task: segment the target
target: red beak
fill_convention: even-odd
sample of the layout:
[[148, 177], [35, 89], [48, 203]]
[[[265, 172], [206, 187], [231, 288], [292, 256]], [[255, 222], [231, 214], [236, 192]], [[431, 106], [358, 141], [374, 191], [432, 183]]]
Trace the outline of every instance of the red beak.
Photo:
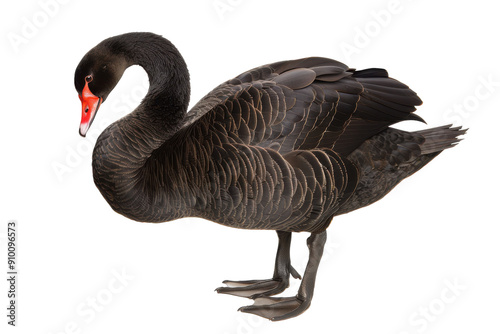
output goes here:
[[88, 82], [86, 82], [84, 89], [83, 88], [82, 93], [79, 97], [82, 103], [82, 115], [80, 127], [79, 131], [81, 136], [85, 137], [87, 132], [89, 129], [94, 119], [98, 109], [102, 101], [102, 98], [95, 96], [90, 90], [88, 86]]

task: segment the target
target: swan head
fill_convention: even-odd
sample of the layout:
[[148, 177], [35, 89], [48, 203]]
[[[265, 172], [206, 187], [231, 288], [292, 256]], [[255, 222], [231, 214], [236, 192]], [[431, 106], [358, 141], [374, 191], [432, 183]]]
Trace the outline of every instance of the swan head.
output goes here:
[[85, 137], [95, 117], [100, 106], [106, 99], [109, 94], [115, 87], [127, 67], [127, 63], [124, 57], [119, 55], [114, 54], [105, 47], [98, 45], [87, 53], [82, 59], [76, 69], [75, 74], [74, 83], [80, 99], [82, 103], [82, 114], [79, 132], [81, 136]]

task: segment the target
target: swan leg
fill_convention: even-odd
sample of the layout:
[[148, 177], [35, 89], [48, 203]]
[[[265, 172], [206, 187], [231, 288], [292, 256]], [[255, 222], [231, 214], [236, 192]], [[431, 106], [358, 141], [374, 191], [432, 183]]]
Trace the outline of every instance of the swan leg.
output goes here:
[[304, 276], [296, 296], [292, 297], [283, 297], [279, 298], [273, 297], [261, 297], [255, 298], [254, 304], [249, 306], [245, 306], [239, 309], [240, 311], [257, 315], [273, 321], [285, 320], [299, 315], [308, 309], [311, 303], [313, 295], [317, 271], [323, 253], [324, 245], [326, 241], [326, 231], [317, 234], [313, 234], [307, 239], [307, 243], [309, 250], [309, 260], [305, 271]]
[[301, 278], [295, 269], [291, 266], [290, 254], [291, 232], [277, 231], [279, 242], [275, 263], [275, 267], [273, 277], [272, 279], [237, 281], [226, 280], [222, 282], [228, 286], [224, 287], [220, 287], [216, 289], [217, 292], [227, 294], [255, 299], [256, 298], [274, 295], [283, 292], [289, 285], [289, 277], [290, 273], [294, 278]]

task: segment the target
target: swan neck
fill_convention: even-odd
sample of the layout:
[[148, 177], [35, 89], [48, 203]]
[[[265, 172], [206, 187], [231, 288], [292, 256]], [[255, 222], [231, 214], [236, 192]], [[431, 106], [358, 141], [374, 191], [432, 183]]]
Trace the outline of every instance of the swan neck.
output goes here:
[[158, 193], [149, 191], [147, 187], [150, 183], [156, 184], [158, 176], [165, 172], [166, 165], [159, 160], [164, 146], [176, 133], [182, 125], [189, 101], [190, 90], [188, 70], [182, 57], [176, 48], [167, 40], [157, 35], [145, 34], [126, 34], [105, 42], [108, 50], [126, 61], [126, 66], [139, 65], [147, 72], [150, 83], [149, 90], [140, 105], [131, 113], [114, 123], [103, 132], [96, 143], [93, 155], [93, 172], [96, 185], [110, 205], [118, 212], [132, 219], [143, 221], [168, 220], [178, 218], [176, 210], [165, 210], [161, 216], [146, 218], [148, 208], [153, 208], [156, 202], [169, 203], [163, 197], [157, 198]]
[[135, 40], [129, 40], [123, 52], [129, 66], [136, 65], [142, 66], [148, 75], [150, 86], [147, 94], [136, 111], [155, 130], [154, 134], [157, 139], [164, 141], [173, 135], [180, 126], [188, 108], [190, 93], [189, 74], [183, 58], [174, 45], [165, 39], [155, 35], [151, 36], [132, 35]]

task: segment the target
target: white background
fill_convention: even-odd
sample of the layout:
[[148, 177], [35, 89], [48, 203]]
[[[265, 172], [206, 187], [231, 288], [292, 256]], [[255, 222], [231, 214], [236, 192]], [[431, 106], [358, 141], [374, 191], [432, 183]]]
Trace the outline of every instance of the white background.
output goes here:
[[[1, 269], [6, 274], [5, 232], [8, 219], [19, 221], [19, 293], [18, 328], [6, 326], [7, 282], [2, 278], [0, 286], [1, 331], [11, 333], [304, 333], [373, 333], [498, 333], [500, 308], [498, 182], [498, 137], [500, 85], [498, 34], [500, 27], [497, 10], [488, 1], [476, 0], [465, 6], [449, 1], [266, 1], [262, 0], [148, 1], [81, 1], [31, 0], [3, 3], [0, 12], [2, 30], [0, 137], [1, 153], [0, 175]], [[319, 271], [314, 300], [309, 310], [298, 318], [276, 323], [235, 311], [250, 300], [217, 294], [213, 291], [225, 279], [269, 278], [272, 273], [277, 240], [273, 231], [249, 231], [232, 229], [206, 221], [189, 219], [163, 224], [143, 224], [131, 221], [112, 211], [93, 184], [91, 169], [92, 140], [110, 123], [136, 107], [145, 92], [146, 75], [139, 67], [131, 68], [101, 108], [86, 140], [78, 135], [81, 107], [73, 82], [74, 71], [83, 54], [106, 37], [133, 31], [151, 31], [169, 38], [185, 56], [192, 78], [192, 105], [215, 86], [245, 70], [274, 61], [309, 56], [329, 56], [356, 68], [381, 67], [416, 91], [424, 102], [418, 112], [429, 124], [399, 124], [400, 128], [417, 129], [451, 123], [471, 128], [463, 142], [444, 153], [373, 206], [334, 219], [330, 228], [326, 254]], [[306, 234], [294, 234], [292, 261], [301, 272], [307, 259]], [[113, 278], [123, 270], [128, 278], [124, 283]], [[296, 294], [296, 281], [284, 295]], [[98, 312], [87, 303], [96, 298]], [[449, 284], [459, 285], [458, 291], [449, 290]]]

